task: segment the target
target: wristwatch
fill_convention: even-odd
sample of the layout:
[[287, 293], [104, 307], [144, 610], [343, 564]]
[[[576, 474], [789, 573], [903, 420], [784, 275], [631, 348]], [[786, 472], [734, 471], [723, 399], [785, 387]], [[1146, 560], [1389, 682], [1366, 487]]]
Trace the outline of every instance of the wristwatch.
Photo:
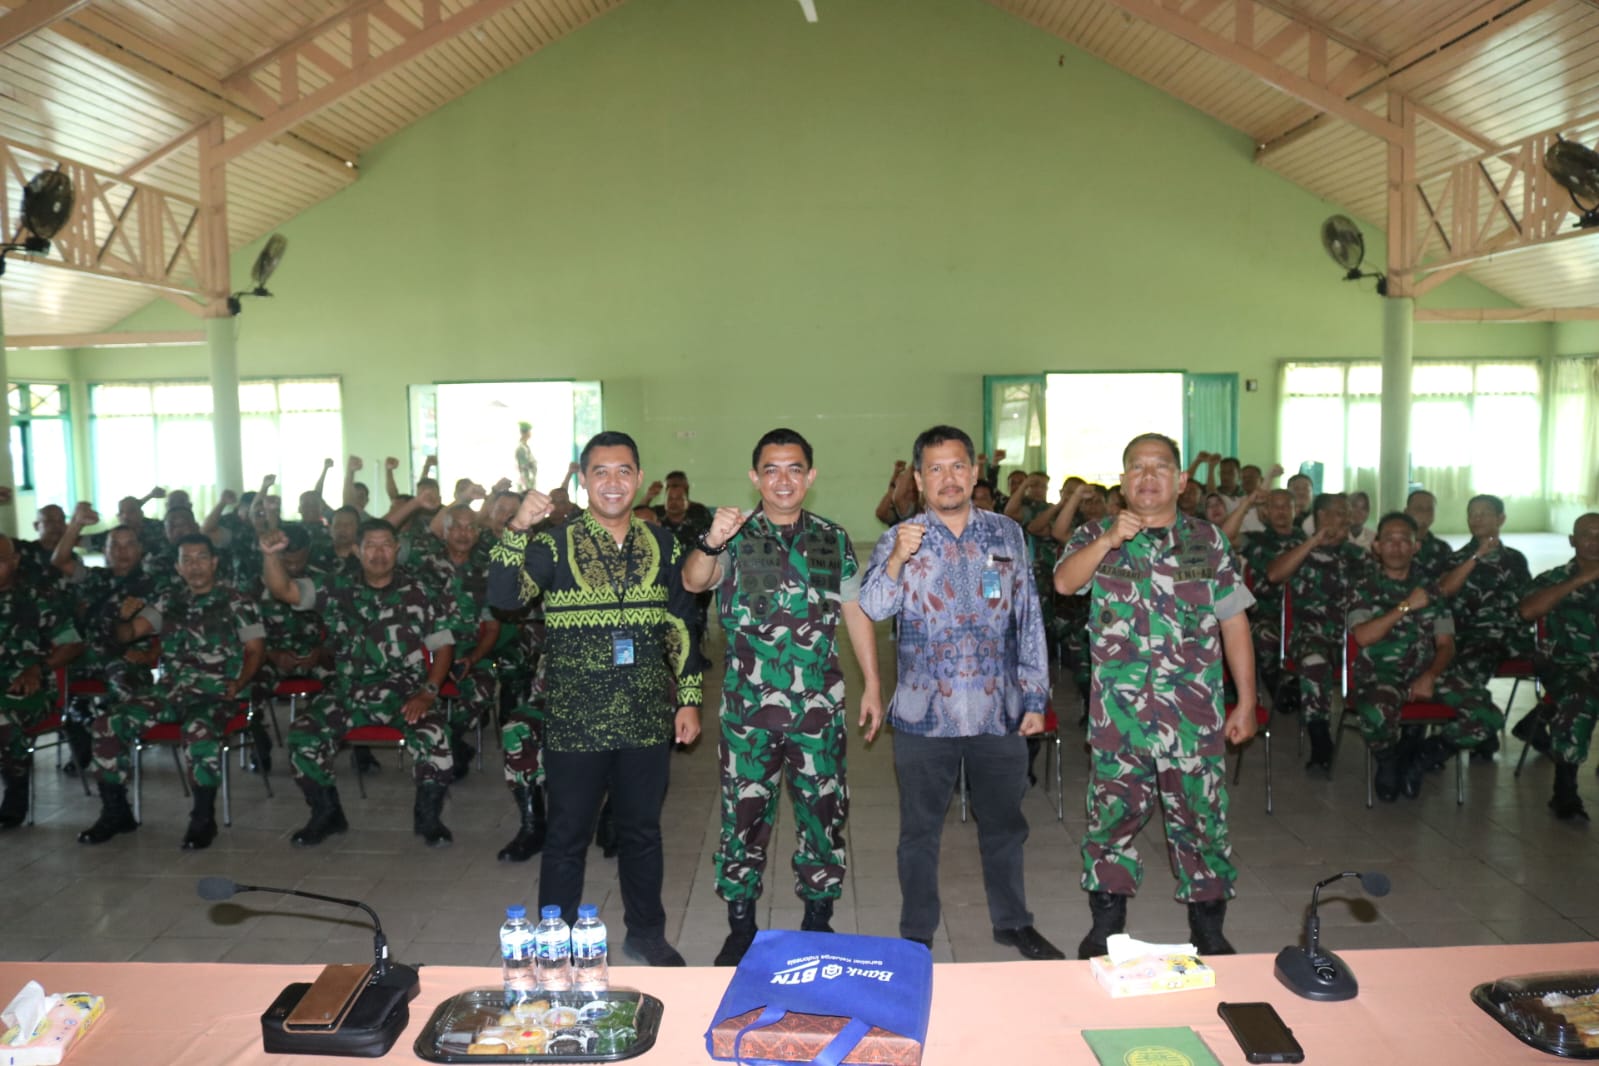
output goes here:
[[1409, 614], [1412, 609], [1410, 603], [1408, 601], [1403, 601], [1397, 605], [1396, 609], [1402, 617]]
[[707, 539], [708, 531], [701, 533], [697, 540], [696, 545], [699, 551], [708, 556], [713, 557], [717, 556], [725, 552], [728, 545], [728, 541], [714, 548], [709, 545]]
[[440, 692], [440, 686], [430, 681], [425, 681], [422, 687], [423, 691], [427, 692], [431, 696], [437, 697]]

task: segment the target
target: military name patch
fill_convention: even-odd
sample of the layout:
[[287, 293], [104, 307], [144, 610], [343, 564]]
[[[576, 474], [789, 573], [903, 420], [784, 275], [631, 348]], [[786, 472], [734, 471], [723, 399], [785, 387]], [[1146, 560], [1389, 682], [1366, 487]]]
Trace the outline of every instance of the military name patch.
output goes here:
[[1106, 565], [1101, 565], [1096, 571], [1098, 575], [1137, 581], [1141, 576], [1139, 572], [1131, 568]]
[[1215, 579], [1215, 567], [1206, 565], [1185, 565], [1177, 568], [1175, 575], [1175, 581], [1202, 581]]

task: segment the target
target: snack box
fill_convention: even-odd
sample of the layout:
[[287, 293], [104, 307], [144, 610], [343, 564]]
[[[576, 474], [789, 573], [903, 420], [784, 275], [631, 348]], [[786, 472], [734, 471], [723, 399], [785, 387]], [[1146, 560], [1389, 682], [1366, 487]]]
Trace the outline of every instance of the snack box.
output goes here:
[[[62, 1062], [68, 1050], [89, 1031], [104, 1012], [104, 1000], [102, 996], [84, 993], [65, 994], [62, 1002], [50, 1010], [43, 1025], [27, 1043], [19, 1045], [0, 1044], [0, 1066], [53, 1066]], [[8, 1041], [15, 1035], [13, 1026], [0, 1039]]]
[[[848, 1023], [847, 1018], [790, 1012], [775, 1023], [746, 1033], [739, 1050], [740, 1062], [810, 1063]], [[877, 1066], [920, 1066], [923, 1046], [916, 1040], [873, 1026], [842, 1062], [846, 1064], [873, 1064]], [[712, 1055], [719, 1059], [732, 1059], [737, 1032], [755, 1021], [763, 1011], [757, 1009], [726, 1019], [712, 1030]]]
[[1149, 995], [1211, 987], [1215, 985], [1215, 972], [1194, 955], [1146, 955], [1115, 965], [1107, 954], [1091, 959], [1091, 968], [1098, 982], [1115, 998]]

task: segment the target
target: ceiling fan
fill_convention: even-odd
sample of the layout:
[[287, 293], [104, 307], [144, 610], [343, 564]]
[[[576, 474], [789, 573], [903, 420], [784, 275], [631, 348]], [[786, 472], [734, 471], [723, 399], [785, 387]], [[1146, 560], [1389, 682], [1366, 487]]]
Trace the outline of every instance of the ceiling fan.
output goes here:
[[266, 282], [281, 263], [286, 251], [287, 241], [282, 235], [274, 233], [270, 236], [252, 266], [251, 274], [254, 287], [231, 294], [228, 298], [227, 305], [231, 315], [237, 316], [242, 308], [241, 299], [246, 296], [271, 298], [273, 294], [266, 289]]

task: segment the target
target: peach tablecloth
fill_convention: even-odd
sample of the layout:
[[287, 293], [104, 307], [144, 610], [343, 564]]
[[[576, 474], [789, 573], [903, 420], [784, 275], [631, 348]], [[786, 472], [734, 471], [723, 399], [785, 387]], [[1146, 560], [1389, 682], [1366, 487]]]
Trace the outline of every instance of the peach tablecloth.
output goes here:
[[[1469, 1000], [1471, 987], [1493, 978], [1551, 970], [1599, 969], [1599, 943], [1342, 952], [1361, 983], [1360, 997], [1343, 1003], [1315, 1003], [1293, 996], [1274, 979], [1269, 954], [1211, 959], [1218, 975], [1216, 988], [1113, 1001], [1099, 988], [1085, 962], [938, 965], [924, 1061], [928, 1066], [1093, 1063], [1093, 1056], [1079, 1035], [1080, 1029], [1184, 1025], [1194, 1027], [1224, 1065], [1245, 1062], [1215, 1010], [1221, 1001], [1272, 1001], [1305, 1048], [1307, 1063], [1382, 1066], [1392, 1063], [1546, 1063], [1557, 1060], [1519, 1043]], [[267, 1056], [260, 1047], [259, 1015], [287, 983], [314, 979], [315, 965], [0, 963], [0, 995], [7, 1001], [29, 978], [40, 980], [48, 991], [93, 991], [107, 996], [107, 1014], [66, 1060], [72, 1066], [222, 1066], [250, 1063], [327, 1063], [326, 1057]], [[656, 970], [617, 967], [612, 984], [645, 989], [665, 1002], [660, 1038], [643, 1062], [707, 1063], [703, 1034], [726, 985], [730, 971], [707, 968]], [[407, 1031], [385, 1059], [418, 1062], [411, 1045], [438, 1002], [466, 988], [499, 983], [494, 968], [425, 966]]]

